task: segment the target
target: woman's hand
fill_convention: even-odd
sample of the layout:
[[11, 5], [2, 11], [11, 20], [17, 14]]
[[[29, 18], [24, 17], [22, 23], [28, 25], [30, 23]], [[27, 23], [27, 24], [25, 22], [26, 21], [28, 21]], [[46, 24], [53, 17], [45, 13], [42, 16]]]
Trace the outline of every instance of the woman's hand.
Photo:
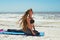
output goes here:
[[33, 35], [37, 35], [33, 32], [32, 33]]

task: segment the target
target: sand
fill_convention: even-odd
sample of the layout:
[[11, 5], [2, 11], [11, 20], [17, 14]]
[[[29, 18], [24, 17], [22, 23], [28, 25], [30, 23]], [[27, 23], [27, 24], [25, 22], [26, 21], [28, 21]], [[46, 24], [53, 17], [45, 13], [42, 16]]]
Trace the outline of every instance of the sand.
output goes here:
[[[36, 31], [37, 30], [40, 32], [45, 32], [45, 35], [43, 36], [38, 36], [40, 37], [34, 36], [28, 36], [16, 35], [5, 35], [1, 34], [3, 35], [0, 34], [0, 40], [60, 40], [60, 28], [55, 28], [57, 27], [53, 28], [55, 27], [36, 27]], [[8, 29], [7, 26], [6, 28]]]

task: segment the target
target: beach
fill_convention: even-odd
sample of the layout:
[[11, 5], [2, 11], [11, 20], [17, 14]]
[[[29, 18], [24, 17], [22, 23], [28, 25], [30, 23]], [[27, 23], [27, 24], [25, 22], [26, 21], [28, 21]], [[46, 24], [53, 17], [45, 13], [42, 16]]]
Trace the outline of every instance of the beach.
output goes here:
[[44, 32], [45, 33], [44, 36], [28, 36], [16, 35], [6, 35], [0, 34], [0, 40], [60, 40], [60, 31], [59, 33], [60, 29], [60, 28], [56, 28], [46, 27], [38, 27], [35, 29], [41, 32]]
[[[34, 14], [33, 17], [35, 20], [35, 26], [36, 30], [40, 32], [44, 32], [44, 36], [26, 36], [22, 35], [24, 36], [20, 35], [10, 35], [0, 34], [0, 40], [60, 40], [60, 18], [59, 14], [41, 14], [37, 13], [39, 14]], [[18, 30], [22, 28], [22, 27], [19, 26], [19, 24], [17, 24], [17, 22], [21, 17], [23, 14], [12, 14], [10, 13], [6, 14], [2, 13], [4, 14], [0, 14], [0, 29], [5, 29], [3, 30], [12, 29], [18, 29]], [[34, 15], [35, 15], [35, 16], [34, 17]]]

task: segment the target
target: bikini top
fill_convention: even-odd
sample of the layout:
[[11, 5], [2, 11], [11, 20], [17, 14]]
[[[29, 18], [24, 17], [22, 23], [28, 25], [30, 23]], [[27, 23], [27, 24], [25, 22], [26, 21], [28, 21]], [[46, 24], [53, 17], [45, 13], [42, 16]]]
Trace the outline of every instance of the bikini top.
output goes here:
[[32, 20], [31, 18], [30, 23], [33, 24], [34, 22], [33, 18]]

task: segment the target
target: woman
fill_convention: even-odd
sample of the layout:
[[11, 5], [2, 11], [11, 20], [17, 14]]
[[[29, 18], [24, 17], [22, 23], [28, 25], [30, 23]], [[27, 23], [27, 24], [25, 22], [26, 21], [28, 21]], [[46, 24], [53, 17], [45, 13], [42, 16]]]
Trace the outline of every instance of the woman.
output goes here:
[[8, 31], [21, 32], [23, 31], [24, 32], [28, 35], [32, 35], [35, 36], [33, 35], [38, 36], [39, 34], [39, 32], [35, 30], [34, 22], [35, 22], [33, 18], [32, 17], [33, 12], [32, 9], [29, 9], [29, 11], [28, 9], [19, 21], [20, 22], [21, 21], [20, 25], [22, 25], [22, 31], [20, 30], [14, 30], [8, 29]]
[[[34, 19], [32, 17], [33, 12], [32, 9], [28, 9], [30, 10], [27, 10], [21, 19], [22, 20], [18, 20], [22, 22], [20, 24], [22, 25], [22, 29], [26, 34], [31, 35], [39, 35], [38, 31], [35, 30], [34, 21]], [[34, 28], [34, 32], [33, 30]]]

